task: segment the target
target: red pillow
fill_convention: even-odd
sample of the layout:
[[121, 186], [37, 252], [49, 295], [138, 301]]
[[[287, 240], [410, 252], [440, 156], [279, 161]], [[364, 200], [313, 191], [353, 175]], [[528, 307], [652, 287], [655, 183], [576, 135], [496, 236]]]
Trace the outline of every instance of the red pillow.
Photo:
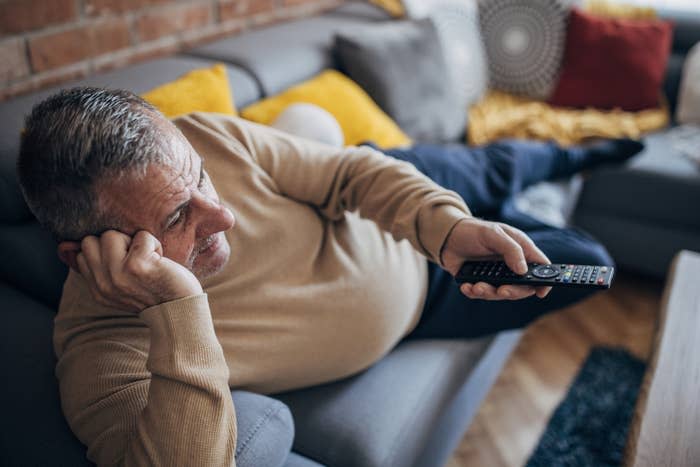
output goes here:
[[640, 20], [601, 18], [573, 9], [570, 14], [562, 69], [557, 86], [549, 102], [556, 106], [579, 107], [594, 107], [604, 109], [620, 108], [629, 112], [658, 106], [661, 86], [663, 82], [670, 49], [672, 34], [672, 23], [659, 20]]

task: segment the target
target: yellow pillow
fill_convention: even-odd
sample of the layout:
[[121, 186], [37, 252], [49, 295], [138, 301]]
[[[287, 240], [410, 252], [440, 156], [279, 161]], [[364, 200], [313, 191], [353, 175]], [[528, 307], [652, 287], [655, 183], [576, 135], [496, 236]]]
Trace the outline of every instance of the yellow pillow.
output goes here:
[[296, 103], [311, 103], [324, 109], [335, 117], [341, 127], [347, 145], [356, 145], [364, 141], [372, 141], [382, 148], [396, 147], [410, 144], [411, 140], [388, 115], [383, 112], [366, 93], [363, 89], [346, 76], [334, 70], [326, 70], [314, 78], [294, 86], [275, 96], [262, 100], [241, 110], [242, 117], [268, 126], [289, 105]]
[[658, 18], [656, 12], [652, 7], [642, 7], [620, 3], [613, 3], [606, 0], [588, 0], [585, 4], [585, 10], [594, 15], [598, 16], [622, 19], [647, 20]]
[[173, 118], [180, 115], [198, 111], [219, 113], [236, 116], [237, 114], [230, 89], [225, 64], [216, 64], [209, 68], [196, 69], [189, 72], [175, 80], [164, 84], [144, 93], [142, 97], [157, 108], [168, 118]]
[[470, 108], [469, 115], [468, 142], [473, 145], [482, 145], [503, 138], [515, 138], [545, 140], [554, 140], [561, 145], [567, 146], [580, 143], [587, 139], [600, 137], [611, 138], [623, 137], [638, 138], [644, 133], [667, 126], [669, 121], [668, 107], [664, 104], [661, 108], [632, 112], [626, 112], [618, 110], [606, 111], [591, 109], [578, 110], [551, 106], [543, 102], [498, 91], [490, 91], [482, 100]]
[[401, 17], [405, 16], [405, 9], [403, 5], [401, 0], [369, 0], [369, 2], [382, 8], [390, 14], [395, 17]]

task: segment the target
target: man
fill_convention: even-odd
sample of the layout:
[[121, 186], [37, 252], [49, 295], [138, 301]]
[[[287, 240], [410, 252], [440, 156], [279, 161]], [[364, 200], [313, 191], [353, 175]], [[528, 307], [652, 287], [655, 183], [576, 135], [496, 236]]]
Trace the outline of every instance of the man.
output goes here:
[[[378, 360], [403, 338], [477, 335], [524, 324], [545, 312], [578, 300], [587, 292], [555, 291], [544, 301], [549, 289], [465, 283], [459, 290], [450, 279], [465, 259], [501, 255], [513, 270], [524, 273], [527, 261], [547, 262], [547, 250], [570, 262], [599, 264], [611, 262], [602, 247], [574, 231], [543, 230], [532, 235], [540, 245], [514, 227], [473, 217], [459, 194], [443, 189], [410, 165], [366, 147], [338, 149], [297, 138], [238, 119], [206, 114], [187, 115], [171, 123], [133, 93], [78, 87], [53, 96], [35, 107], [27, 119], [18, 167], [25, 198], [38, 219], [59, 238], [58, 254], [70, 267], [56, 321], [54, 340], [63, 410], [73, 431], [88, 448], [88, 457], [100, 465], [234, 465], [236, 422], [230, 387], [269, 393], [323, 383], [357, 373]], [[494, 300], [521, 300], [517, 305]]]

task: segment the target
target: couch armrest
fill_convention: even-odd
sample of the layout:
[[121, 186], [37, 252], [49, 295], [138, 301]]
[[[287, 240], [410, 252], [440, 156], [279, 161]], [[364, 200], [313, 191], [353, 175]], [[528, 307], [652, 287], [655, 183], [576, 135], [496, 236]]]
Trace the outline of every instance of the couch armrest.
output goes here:
[[[3, 421], [0, 442], [3, 465], [66, 465], [76, 466], [91, 465], [85, 455], [85, 448], [72, 433], [64, 418], [60, 404], [58, 385], [54, 372], [55, 360], [52, 343], [54, 311], [5, 283], [0, 281], [0, 302], [2, 306], [0, 313], [0, 373], [4, 380], [0, 387], [0, 401], [3, 405]], [[283, 466], [290, 453], [294, 435], [294, 425], [290, 411], [282, 402], [266, 396], [243, 391], [232, 391], [237, 416], [238, 434], [236, 457], [238, 467]]]
[[289, 408], [278, 400], [265, 396], [245, 391], [232, 391], [232, 395], [236, 414], [238, 429], [238, 435], [235, 455], [237, 467], [254, 467], [261, 466], [280, 467], [284, 465], [290, 453], [294, 437], [294, 422]]

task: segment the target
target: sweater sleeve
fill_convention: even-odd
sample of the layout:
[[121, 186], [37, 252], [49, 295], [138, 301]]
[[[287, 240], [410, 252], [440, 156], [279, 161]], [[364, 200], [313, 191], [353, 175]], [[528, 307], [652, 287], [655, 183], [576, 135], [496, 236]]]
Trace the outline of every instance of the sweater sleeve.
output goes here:
[[88, 448], [88, 458], [100, 465], [146, 465], [163, 466], [190, 465], [235, 466], [236, 419], [228, 383], [228, 370], [221, 347], [215, 335], [206, 294], [202, 294], [173, 301], [146, 309], [139, 316], [124, 316], [101, 319], [79, 319], [57, 320], [57, 353], [59, 357], [56, 371], [59, 381], [63, 411], [73, 431]]
[[456, 193], [438, 185], [421, 173], [410, 163], [397, 160], [369, 147], [356, 147], [336, 148], [297, 137], [247, 121], [203, 114], [194, 114], [190, 117], [194, 125], [203, 124], [239, 141], [255, 161], [273, 180], [281, 194], [316, 207], [323, 216], [332, 220], [342, 220], [345, 211], [358, 211], [360, 216], [374, 221], [397, 240], [407, 239], [417, 250], [433, 262], [440, 263], [440, 251], [447, 236], [456, 223], [470, 214], [464, 200]]

